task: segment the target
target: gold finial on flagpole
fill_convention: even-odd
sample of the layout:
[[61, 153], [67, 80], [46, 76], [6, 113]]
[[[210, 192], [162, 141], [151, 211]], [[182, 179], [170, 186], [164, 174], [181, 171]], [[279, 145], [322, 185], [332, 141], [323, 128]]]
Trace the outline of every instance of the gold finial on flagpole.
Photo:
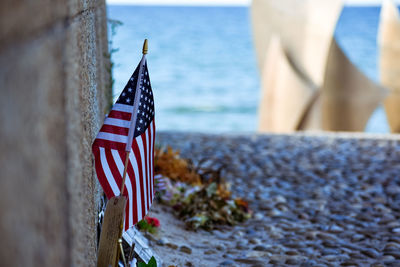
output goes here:
[[148, 41], [146, 38], [144, 41], [142, 53], [145, 54], [147, 54], [148, 50]]

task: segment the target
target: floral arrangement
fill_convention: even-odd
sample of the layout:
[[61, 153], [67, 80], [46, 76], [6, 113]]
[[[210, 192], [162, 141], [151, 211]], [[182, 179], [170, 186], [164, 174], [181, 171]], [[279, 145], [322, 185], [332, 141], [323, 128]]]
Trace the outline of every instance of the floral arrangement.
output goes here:
[[160, 223], [158, 219], [154, 217], [152, 217], [146, 216], [143, 220], [139, 221], [136, 225], [137, 226], [139, 230], [146, 232], [152, 233], [153, 234], [157, 232], [157, 228], [161, 227], [160, 226]]
[[240, 198], [233, 199], [230, 190], [230, 185], [224, 181], [221, 176], [221, 167], [217, 170], [203, 168], [200, 166], [195, 166], [190, 162], [184, 159], [180, 158], [179, 153], [172, 150], [171, 148], [163, 149], [157, 148], [155, 155], [155, 170], [156, 174], [155, 179], [156, 190], [159, 192], [158, 197], [161, 202], [172, 207], [178, 217], [184, 221], [188, 229], [195, 230], [199, 228], [210, 230], [222, 225], [233, 225], [242, 222], [251, 217], [251, 212], [246, 201]]

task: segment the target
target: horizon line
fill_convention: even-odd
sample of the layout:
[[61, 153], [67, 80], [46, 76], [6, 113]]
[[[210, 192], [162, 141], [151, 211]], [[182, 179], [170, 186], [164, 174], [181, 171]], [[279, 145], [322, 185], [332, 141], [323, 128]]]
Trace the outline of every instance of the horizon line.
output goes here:
[[[160, 6], [239, 6], [237, 7], [244, 6], [242, 7], [250, 6], [252, 0], [106, 0], [106, 5], [137, 5]], [[346, 6], [380, 6], [382, 2], [381, 0], [344, 0], [343, 3]], [[400, 0], [396, 0], [394, 4], [399, 4]]]

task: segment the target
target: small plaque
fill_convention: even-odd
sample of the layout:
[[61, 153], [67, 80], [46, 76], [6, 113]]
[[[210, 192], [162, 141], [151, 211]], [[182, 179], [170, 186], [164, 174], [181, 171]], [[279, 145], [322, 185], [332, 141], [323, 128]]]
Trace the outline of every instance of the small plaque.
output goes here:
[[149, 246], [148, 241], [142, 234], [141, 232], [134, 227], [133, 227], [124, 232], [122, 236], [125, 241], [131, 246], [134, 244], [134, 250], [136, 254], [140, 257], [140, 259], [147, 263], [148, 263], [150, 259], [153, 255], [156, 260], [157, 264], [157, 266], [162, 266], [162, 262], [160, 258], [153, 252]]

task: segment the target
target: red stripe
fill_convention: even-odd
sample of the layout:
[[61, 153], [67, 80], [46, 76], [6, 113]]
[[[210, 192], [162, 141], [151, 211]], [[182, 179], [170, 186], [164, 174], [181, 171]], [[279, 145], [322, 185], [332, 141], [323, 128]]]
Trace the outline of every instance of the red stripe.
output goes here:
[[[143, 157], [145, 165], [144, 164], [145, 169], [146, 181], [145, 179], [146, 185], [146, 198], [147, 208], [149, 209], [149, 187], [148, 178], [149, 174], [148, 173], [147, 156], [147, 146], [146, 135], [147, 131], [145, 131], [141, 136], [143, 141], [144, 153]], [[146, 214], [147, 212], [148, 210], [146, 210]]]
[[131, 113], [119, 111], [113, 110], [112, 109], [108, 115], [109, 118], [113, 118], [129, 121], [131, 120]]
[[147, 137], [148, 142], [147, 157], [146, 156], [147, 162], [147, 169], [148, 175], [147, 180], [149, 187], [149, 206], [148, 206], [150, 210], [150, 208], [152, 197], [152, 191], [151, 174], [151, 164], [150, 160], [151, 150], [151, 142], [152, 142], [151, 138], [150, 127], [151, 126], [150, 124], [146, 131], [147, 133], [148, 139]]
[[150, 188], [149, 193], [150, 191], [149, 201], [151, 207], [153, 195], [152, 176], [151, 165], [151, 160], [152, 152], [151, 154], [152, 146], [152, 135], [151, 133], [152, 129], [151, 124], [150, 122], [148, 129], [148, 138], [149, 142], [148, 157], [149, 175], [149, 184]]
[[[137, 195], [135, 178], [134, 171], [132, 166], [132, 162], [129, 160], [128, 166], [127, 169], [127, 173], [129, 177], [132, 187], [131, 186], [132, 192], [132, 206], [129, 211], [132, 212], [133, 223], [134, 225], [137, 221], [138, 223], [137, 216], [138, 218], [137, 203], [137, 198], [136, 200]], [[124, 159], [123, 162], [124, 162], [126, 154], [122, 151], [119, 151], [120, 157]], [[128, 219], [126, 226], [129, 222], [129, 217]], [[127, 226], [129, 227], [133, 226], [131, 225]]]
[[[124, 223], [125, 230], [129, 229], [130, 225], [129, 224], [129, 211], [130, 213], [129, 196], [128, 189], [125, 181], [125, 187], [123, 195], [127, 198], [127, 201], [125, 211], [125, 225]], [[118, 151], [118, 153], [120, 157], [123, 164], [125, 164], [126, 152], [124, 151]], [[121, 186], [122, 184], [122, 179], [121, 181]]]
[[120, 127], [111, 125], [108, 125], [104, 124], [101, 129], [100, 132], [104, 132], [116, 134], [128, 136], [129, 130], [129, 128]]
[[109, 199], [114, 196], [114, 194], [109, 183], [105, 174], [102, 167], [100, 157], [100, 151], [99, 147], [95, 146], [92, 146], [92, 150], [94, 155], [95, 161], [95, 167], [98, 179], [108, 199]]
[[128, 172], [132, 186], [132, 199], [133, 207], [131, 208], [132, 212], [132, 218], [133, 222], [131, 223], [135, 224], [139, 221], [138, 218], [138, 207], [140, 200], [137, 199], [137, 193], [136, 182], [133, 168], [131, 162], [129, 162], [128, 167]]
[[152, 142], [153, 140], [152, 156], [152, 178], [153, 194], [153, 200], [155, 195], [154, 178], [154, 158], [155, 142], [155, 133], [156, 135], [155, 127], [155, 123], [154, 118], [152, 122], [153, 134], [153, 138]]
[[124, 151], [126, 147], [126, 144], [118, 142], [105, 140], [103, 139], [95, 139], [93, 146], [103, 147], [105, 148], [117, 150], [121, 150]]
[[[142, 218], [138, 218], [138, 220], [141, 220], [144, 216], [146, 212], [145, 209], [145, 208], [144, 189], [142, 171], [142, 165], [141, 160], [142, 160], [136, 138], [135, 138], [132, 143], [132, 149], [135, 155], [135, 157], [137, 161], [138, 170], [139, 174], [139, 177], [136, 177], [136, 179], [139, 178], [140, 188], [141, 197], [140, 202], [142, 209]], [[139, 138], [141, 137], [136, 137]]]

